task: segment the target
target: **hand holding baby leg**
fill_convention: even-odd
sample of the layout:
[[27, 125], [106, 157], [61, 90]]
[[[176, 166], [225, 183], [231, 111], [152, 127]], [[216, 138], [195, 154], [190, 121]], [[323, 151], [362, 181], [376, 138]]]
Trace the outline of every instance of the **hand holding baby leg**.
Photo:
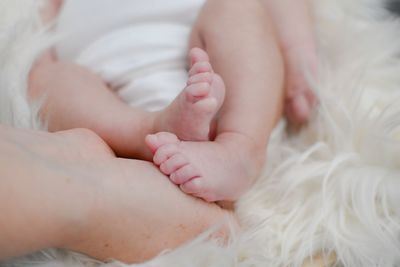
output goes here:
[[146, 260], [155, 256], [164, 250], [174, 248], [192, 239], [215, 224], [222, 226], [214, 236], [226, 237], [229, 227], [223, 223], [233, 216], [216, 205], [206, 203], [182, 193], [173, 185], [149, 162], [116, 158], [109, 147], [95, 134], [88, 130], [79, 129], [56, 133], [19, 130], [0, 126], [0, 208], [2, 215], [0, 219], [0, 261], [12, 257], [51, 247], [63, 248], [83, 253], [100, 260], [114, 259], [129, 262], [137, 262]]

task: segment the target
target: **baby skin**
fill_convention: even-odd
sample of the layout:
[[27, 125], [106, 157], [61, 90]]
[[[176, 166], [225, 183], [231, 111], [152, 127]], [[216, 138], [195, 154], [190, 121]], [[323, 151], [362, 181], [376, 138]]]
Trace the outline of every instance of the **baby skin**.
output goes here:
[[[183, 192], [205, 200], [211, 202], [219, 200], [233, 200], [238, 198], [251, 184], [249, 177], [257, 175], [255, 166], [249, 155], [244, 155], [239, 146], [232, 146], [228, 140], [221, 139], [205, 142], [192, 142], [196, 140], [189, 138], [197, 131], [196, 136], [205, 140], [210, 131], [211, 115], [215, 115], [221, 104], [221, 96], [225, 90], [224, 84], [219, 76], [214, 73], [207, 54], [203, 50], [196, 48], [191, 50], [191, 56], [196, 62], [192, 67], [189, 73], [188, 85], [185, 90], [189, 96], [186, 100], [181, 100], [189, 114], [193, 114], [192, 118], [188, 115], [188, 121], [181, 120], [181, 125], [175, 124], [181, 136], [188, 136], [190, 141], [180, 138], [175, 133], [163, 132], [146, 136], [145, 142], [154, 154], [153, 161], [159, 168], [161, 172], [168, 176], [172, 182], [180, 187]], [[206, 98], [202, 100], [198, 100], [192, 109], [185, 101], [196, 101], [194, 95], [203, 97], [204, 87], [215, 94], [219, 94], [219, 98]], [[184, 127], [188, 127], [186, 134]]]
[[283, 95], [283, 63], [273, 31], [271, 23], [259, 0], [238, 1], [223, 0], [206, 2], [193, 28], [189, 46], [193, 48], [189, 55], [191, 63], [187, 85], [172, 103], [160, 112], [148, 112], [129, 106], [118, 98], [101, 78], [82, 66], [58, 61], [50, 52], [39, 59], [30, 74], [29, 85], [29, 94], [32, 99], [39, 99], [46, 95], [39, 114], [53, 132], [77, 128], [87, 128], [99, 135], [118, 156], [137, 159], [151, 160], [177, 185], [186, 193], [211, 202], [222, 200], [237, 200], [255, 181], [265, 161], [266, 148], [270, 134], [281, 114]]
[[240, 147], [235, 148], [228, 142], [222, 140], [218, 140], [211, 142], [198, 142], [182, 141], [178, 139], [176, 135], [166, 132], [162, 132], [157, 134], [147, 136], [146, 142], [149, 147], [154, 153], [154, 163], [160, 168], [161, 172], [168, 176], [172, 182], [180, 187], [183, 192], [205, 200], [211, 202], [221, 200], [236, 200], [251, 186], [253, 179], [248, 178], [257, 175], [255, 164], [251, 161], [251, 157], [239, 153]]
[[[90, 112], [83, 113], [79, 112], [75, 118], [80, 119], [85, 118], [82, 122], [75, 120], [70, 123], [62, 117], [54, 117], [58, 114], [64, 114], [66, 110], [59, 111], [63, 102], [53, 106], [45, 105], [43, 111], [51, 113], [53, 120], [58, 123], [50, 123], [50, 130], [56, 131], [83, 126], [91, 128], [101, 135], [108, 143], [119, 142], [126, 148], [132, 147], [132, 136], [138, 137], [142, 134], [134, 129], [145, 129], [143, 139], [148, 148], [153, 154], [153, 161], [159, 168], [162, 173], [168, 176], [173, 183], [179, 186], [186, 193], [203, 199], [210, 202], [221, 200], [233, 200], [238, 198], [251, 184], [252, 179], [247, 179], [257, 175], [250, 155], [246, 155], [238, 145], [229, 144], [229, 138], [215, 138], [217, 125], [216, 116], [224, 101], [225, 86], [221, 77], [214, 72], [206, 52], [198, 48], [193, 48], [189, 54], [191, 65], [188, 77], [187, 85], [171, 104], [162, 111], [154, 113], [143, 112], [132, 109], [120, 101], [113, 103], [111, 96], [107, 101], [108, 106], [112, 108], [113, 120], [97, 120], [98, 116], [91, 116]], [[31, 95], [35, 88], [57, 88], [57, 94], [49, 93], [52, 98], [52, 102], [63, 99], [63, 95], [80, 86], [62, 86], [57, 81], [57, 86], [50, 86], [52, 79], [49, 84], [43, 82], [41, 72], [52, 70], [54, 75], [45, 75], [58, 81], [80, 80], [74, 71], [70, 71], [63, 63], [48, 63], [46, 57], [44, 62], [39, 61], [31, 74]], [[134, 114], [133, 118], [141, 118], [134, 123], [122, 123], [118, 125], [118, 138], [108, 130], [102, 130], [103, 126], [96, 126], [95, 122], [107, 124], [111, 121], [116, 121], [120, 118], [126, 118]], [[133, 128], [132, 125], [140, 125], [140, 121], [150, 120], [154, 121], [149, 129], [144, 125]], [[109, 92], [106, 88], [90, 98], [99, 100], [100, 92]], [[73, 80], [66, 77], [58, 77], [59, 73], [65, 74], [71, 73]], [[89, 82], [88, 90], [97, 86]], [[124, 142], [124, 133], [129, 135], [128, 141]], [[120, 155], [115, 145], [111, 147]], [[74, 105], [79, 108], [79, 104], [74, 100]], [[103, 107], [99, 103], [93, 107]], [[62, 69], [57, 72], [57, 66]], [[86, 78], [92, 76], [88, 74]]]
[[155, 122], [156, 128], [162, 131], [174, 133], [180, 140], [191, 141], [207, 141], [213, 138], [215, 134], [215, 116], [223, 103], [225, 92], [225, 86], [223, 80], [218, 74], [214, 73], [206, 52], [198, 48], [195, 48], [190, 51], [189, 56], [191, 63], [191, 67], [189, 71], [189, 76], [186, 87], [174, 101], [164, 110], [160, 113]]
[[[48, 96], [41, 110], [41, 117], [48, 122], [49, 130], [53, 132], [76, 128], [88, 128], [94, 131], [107, 142], [118, 156], [140, 159], [151, 160], [152, 154], [143, 141], [146, 135], [163, 131], [175, 133], [181, 140], [202, 141], [209, 141], [215, 129], [214, 119], [224, 100], [225, 88], [222, 78], [213, 72], [210, 63], [203, 58], [208, 56], [199, 49], [193, 49], [189, 55], [192, 64], [187, 85], [171, 104], [163, 110], [158, 112], [147, 112], [130, 107], [115, 96], [101, 78], [81, 66], [57, 61], [45, 54], [37, 63], [30, 74], [29, 94], [33, 99], [40, 98], [44, 93]], [[92, 109], [87, 108], [87, 101], [91, 102]]]

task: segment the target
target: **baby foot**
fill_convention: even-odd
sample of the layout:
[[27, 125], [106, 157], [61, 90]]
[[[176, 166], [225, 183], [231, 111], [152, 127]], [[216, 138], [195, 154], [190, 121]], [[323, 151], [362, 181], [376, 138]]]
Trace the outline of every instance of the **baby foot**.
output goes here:
[[175, 133], [181, 140], [202, 141], [210, 140], [213, 129], [212, 130], [213, 121], [223, 102], [225, 93], [225, 87], [223, 81], [220, 76], [214, 73], [206, 52], [198, 48], [193, 48], [190, 53], [191, 65], [189, 76], [186, 87], [167, 109], [162, 112], [156, 123], [157, 127], [156, 132], [165, 131]]
[[181, 141], [173, 134], [165, 132], [146, 136], [146, 143], [154, 154], [153, 161], [158, 166], [162, 173], [168, 176], [172, 182], [180, 187], [183, 192], [203, 199], [209, 202], [224, 200], [232, 201], [238, 199], [252, 184], [257, 176], [261, 166], [252, 159], [254, 155], [251, 153], [252, 149], [245, 149], [249, 146], [244, 142], [240, 141], [228, 138], [225, 140], [217, 140], [213, 142], [187, 142]]
[[[315, 94], [310, 88], [307, 79], [307, 74], [315, 78], [317, 62], [316, 54], [312, 49], [300, 47], [287, 52], [286, 56], [288, 64], [288, 71], [287, 90], [285, 104], [285, 114], [289, 121], [297, 125], [305, 124], [309, 119], [317, 101]], [[307, 56], [307, 60], [302, 60], [299, 55]]]

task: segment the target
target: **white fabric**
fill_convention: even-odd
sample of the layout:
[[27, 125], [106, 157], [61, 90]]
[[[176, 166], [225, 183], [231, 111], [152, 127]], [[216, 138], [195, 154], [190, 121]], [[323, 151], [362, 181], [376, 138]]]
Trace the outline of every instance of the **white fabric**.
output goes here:
[[58, 25], [58, 31], [63, 37], [57, 48], [62, 59], [75, 61], [99, 74], [130, 105], [153, 111], [161, 109], [171, 102], [184, 87], [187, 76], [186, 62], [188, 43], [191, 27], [201, 7], [204, 0], [182, 0], [174, 1], [152, 0], [148, 1], [134, 0], [66, 0]]
[[[312, 85], [319, 95], [320, 103], [312, 122], [298, 134], [289, 136], [279, 127], [269, 145], [270, 150], [266, 169], [258, 183], [239, 203], [237, 213], [245, 228], [244, 232], [233, 236], [231, 242], [225, 246], [202, 240], [186, 245], [175, 251], [161, 255], [153, 261], [136, 266], [157, 267], [263, 267], [302, 266], [303, 261], [316, 253], [321, 253], [325, 256], [332, 252], [337, 255], [337, 266], [357, 267], [382, 266], [386, 267], [400, 266], [400, 115], [400, 23], [383, 11], [384, 1], [370, 0], [315, 0], [321, 63], [319, 72], [320, 78]], [[0, 122], [34, 127], [26, 118], [30, 116], [25, 97], [26, 88], [27, 68], [37, 54], [48, 42], [32, 30], [38, 19], [32, 8], [21, 12], [21, 7], [33, 7], [38, 0], [0, 0]], [[115, 263], [105, 265], [68, 252], [50, 250], [7, 263], [1, 262], [0, 267], [86, 267], [98, 266], [117, 267], [126, 265]], [[169, 3], [179, 0], [164, 0]]]

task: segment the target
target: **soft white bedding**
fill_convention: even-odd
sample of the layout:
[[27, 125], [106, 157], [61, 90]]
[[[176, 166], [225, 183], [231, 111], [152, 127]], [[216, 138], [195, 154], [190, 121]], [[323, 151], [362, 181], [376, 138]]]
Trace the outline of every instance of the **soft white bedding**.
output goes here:
[[[152, 266], [175, 267], [183, 266], [200, 267], [301, 266], [305, 259], [316, 254], [328, 255], [334, 252], [339, 266], [359, 267], [380, 266], [400, 266], [400, 74], [400, 23], [383, 10], [384, 1], [372, 0], [316, 0], [315, 5], [319, 37], [319, 46], [321, 62], [318, 80], [311, 83], [320, 96], [320, 105], [311, 123], [297, 135], [288, 136], [279, 126], [270, 144], [267, 168], [256, 186], [238, 204], [238, 214], [246, 230], [234, 236], [228, 247], [221, 247], [209, 242], [197, 241], [139, 266]], [[26, 76], [33, 60], [40, 50], [48, 44], [48, 38], [33, 31], [38, 24], [35, 12], [36, 0], [0, 0], [0, 122], [22, 127], [36, 127], [25, 98]], [[0, 265], [5, 266], [54, 266], [73, 267], [93, 266], [98, 264], [83, 257], [64, 252], [52, 250]], [[163, 1], [167, 5], [185, 0]], [[109, 263], [112, 267], [123, 265], [118, 263]]]

